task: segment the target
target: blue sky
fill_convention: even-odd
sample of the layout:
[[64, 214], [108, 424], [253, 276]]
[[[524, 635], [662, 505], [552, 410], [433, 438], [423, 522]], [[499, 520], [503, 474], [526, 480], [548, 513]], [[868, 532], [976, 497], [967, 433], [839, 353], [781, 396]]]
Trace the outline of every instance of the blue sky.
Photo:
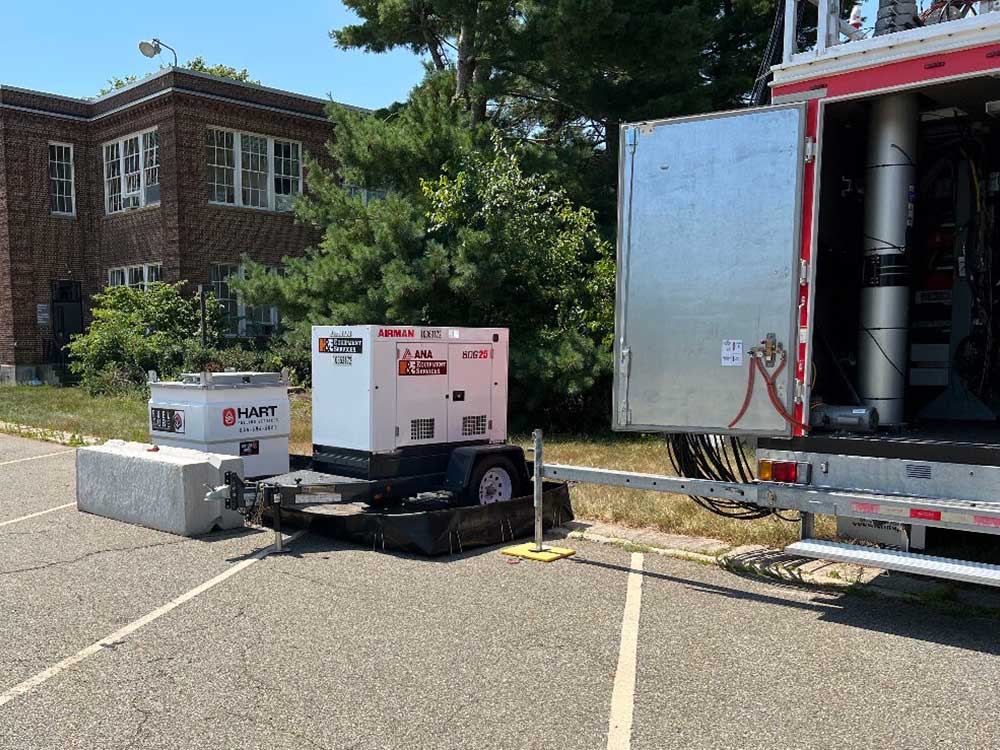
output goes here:
[[328, 37], [329, 30], [350, 23], [354, 16], [335, 0], [246, 0], [231, 2], [178, 0], [134, 3], [99, 0], [0, 0], [0, 83], [70, 96], [96, 95], [110, 75], [143, 74], [156, 71], [160, 62], [172, 62], [169, 50], [153, 61], [138, 53], [138, 41], [156, 36], [177, 49], [181, 63], [200, 54], [209, 64], [220, 62], [248, 70], [265, 85], [368, 107], [381, 107], [403, 98], [424, 73], [419, 58], [404, 50], [379, 55], [339, 51]]

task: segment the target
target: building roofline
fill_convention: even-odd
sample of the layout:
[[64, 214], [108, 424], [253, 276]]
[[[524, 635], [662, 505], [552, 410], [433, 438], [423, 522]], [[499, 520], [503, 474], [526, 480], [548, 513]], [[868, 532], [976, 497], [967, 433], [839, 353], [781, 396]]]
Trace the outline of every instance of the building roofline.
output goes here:
[[[316, 97], [285, 90], [214, 75], [177, 66], [169, 66], [96, 98], [73, 97], [4, 84], [0, 84], [0, 92], [8, 91], [48, 98], [89, 107], [110, 102], [134, 89], [171, 74], [194, 77], [252, 91], [283, 96], [314, 104], [337, 104], [359, 112], [370, 113], [371, 109], [335, 101], [332, 97], [326, 98]], [[96, 120], [108, 113], [96, 113], [87, 115], [68, 115], [74, 119]], [[148, 99], [141, 96], [138, 100], [126, 101], [111, 111], [119, 111]], [[68, 113], [53, 112], [32, 108], [35, 112], [66, 117]], [[253, 104], [234, 97], [233, 101], [249, 104]], [[182, 90], [171, 86], [171, 90]]]
[[68, 102], [85, 105], [93, 103], [95, 100], [62, 95], [44, 91], [15, 86], [7, 84], [0, 84], [0, 92], [6, 91], [10, 91], [19, 93], [46, 97]]

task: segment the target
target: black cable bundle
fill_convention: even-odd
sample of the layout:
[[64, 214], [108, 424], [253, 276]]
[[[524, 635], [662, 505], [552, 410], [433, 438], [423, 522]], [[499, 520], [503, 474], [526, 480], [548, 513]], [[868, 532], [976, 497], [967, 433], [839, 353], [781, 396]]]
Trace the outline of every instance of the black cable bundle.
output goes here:
[[[736, 483], [749, 483], [754, 481], [753, 473], [748, 459], [738, 438], [732, 436], [728, 438], [728, 451], [725, 446], [724, 438], [706, 435], [682, 434], [668, 434], [666, 438], [668, 453], [672, 466], [678, 476]], [[718, 515], [730, 518], [745, 520], [764, 518], [771, 515], [787, 520], [773, 509], [759, 506], [749, 502], [691, 495], [691, 499], [700, 506]]]

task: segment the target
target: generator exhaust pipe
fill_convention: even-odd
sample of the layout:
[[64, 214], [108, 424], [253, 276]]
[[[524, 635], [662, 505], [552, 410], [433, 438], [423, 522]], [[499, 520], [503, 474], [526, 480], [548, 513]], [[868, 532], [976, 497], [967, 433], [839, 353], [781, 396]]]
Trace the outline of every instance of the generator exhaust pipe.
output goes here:
[[876, 99], [871, 105], [867, 162], [867, 180], [863, 246], [863, 271], [858, 340], [858, 390], [864, 405], [877, 409], [879, 425], [900, 425], [904, 418], [904, 400], [906, 384], [909, 298], [909, 271], [907, 259], [907, 239], [913, 220], [916, 172], [915, 156], [918, 119], [918, 102], [915, 94], [897, 94]]

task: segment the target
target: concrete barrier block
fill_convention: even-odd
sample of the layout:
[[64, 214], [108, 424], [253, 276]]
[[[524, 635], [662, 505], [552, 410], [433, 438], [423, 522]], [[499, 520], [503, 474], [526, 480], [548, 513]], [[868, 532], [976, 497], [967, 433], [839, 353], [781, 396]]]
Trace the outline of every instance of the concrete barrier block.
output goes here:
[[243, 526], [243, 518], [238, 512], [225, 510], [222, 500], [205, 501], [208, 490], [225, 483], [224, 476], [228, 470], [243, 474], [243, 463], [240, 457], [206, 453], [185, 448], [163, 447], [154, 452], [149, 444], [112, 440], [102, 445], [82, 448], [77, 452], [77, 502], [78, 510], [183, 536], [206, 534], [214, 528], [228, 529]]

